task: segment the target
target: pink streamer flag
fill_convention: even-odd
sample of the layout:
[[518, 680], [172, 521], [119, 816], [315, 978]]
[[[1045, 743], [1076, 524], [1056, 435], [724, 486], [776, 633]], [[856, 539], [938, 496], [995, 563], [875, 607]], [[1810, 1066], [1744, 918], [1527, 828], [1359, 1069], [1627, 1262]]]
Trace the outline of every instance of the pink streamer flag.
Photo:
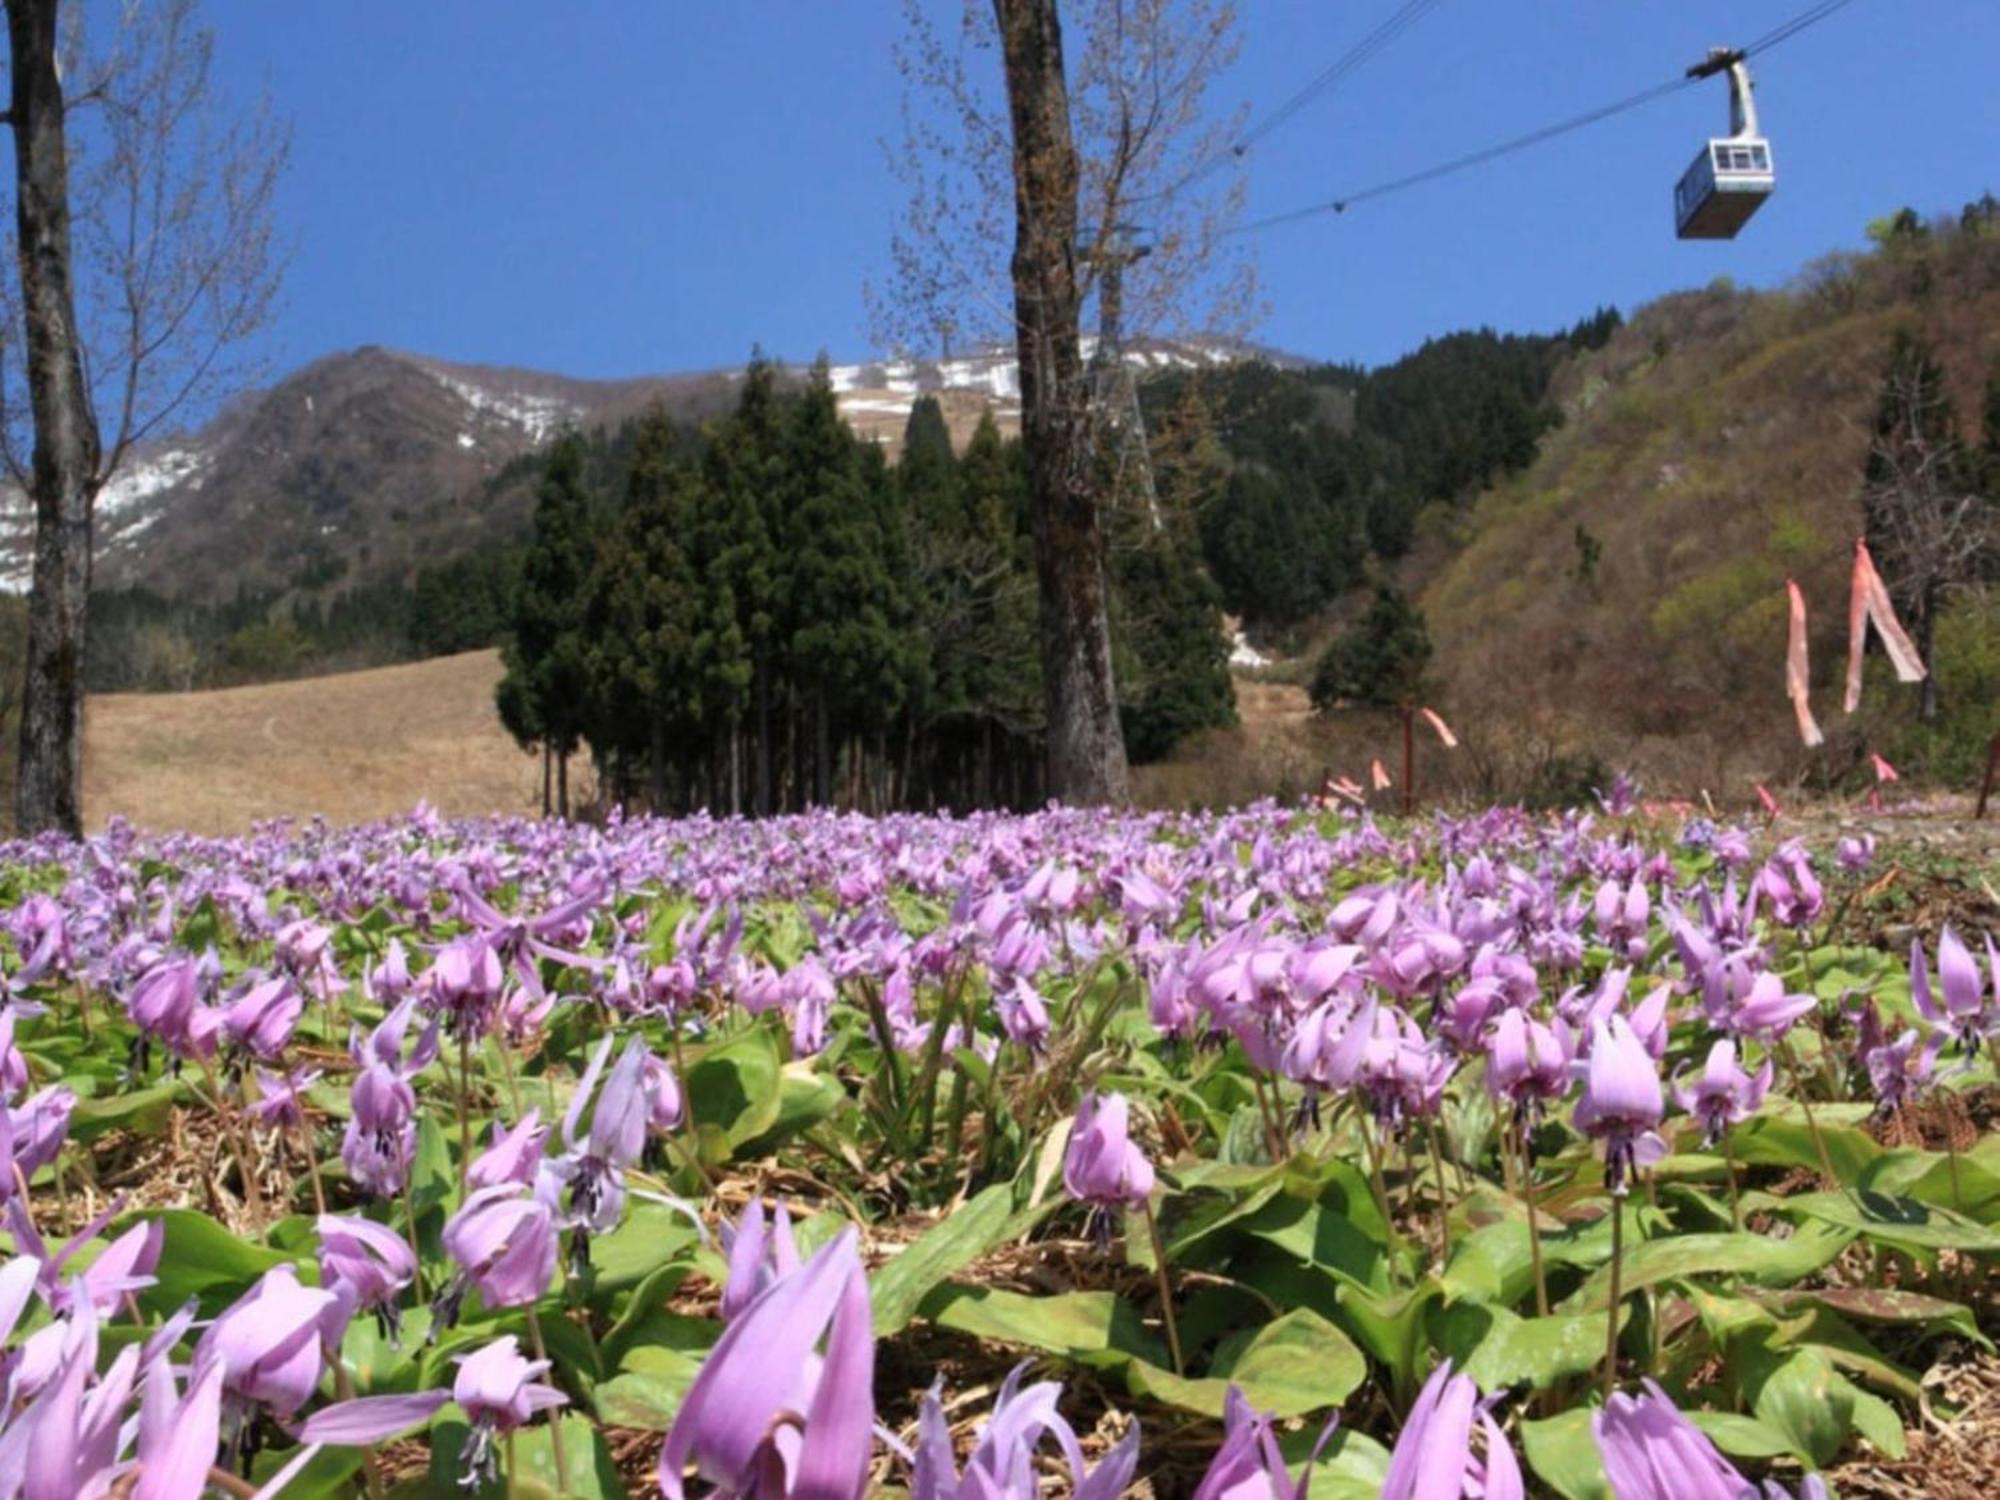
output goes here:
[[1371, 778], [1373, 786], [1376, 790], [1386, 790], [1392, 785], [1391, 780], [1380, 759], [1378, 758], [1371, 762]]
[[1878, 783], [1885, 783], [1899, 781], [1900, 777], [1895, 767], [1878, 753], [1871, 752], [1870, 759]]
[[1895, 616], [1889, 593], [1873, 563], [1864, 539], [1856, 538], [1849, 613], [1849, 650], [1844, 705], [1844, 712], [1853, 713], [1860, 704], [1867, 626], [1873, 624], [1900, 682], [1916, 682], [1928, 675], [1920, 656]]
[[1786, 689], [1794, 707], [1802, 742], [1810, 748], [1824, 744], [1824, 737], [1812, 713], [1809, 702], [1809, 672], [1806, 605], [1802, 591], [1793, 579], [1786, 582], [1789, 600], [1789, 634], [1786, 669]]
[[1435, 731], [1445, 748], [1457, 748], [1459, 741], [1441, 716], [1429, 707], [1423, 707], [1419, 711]]

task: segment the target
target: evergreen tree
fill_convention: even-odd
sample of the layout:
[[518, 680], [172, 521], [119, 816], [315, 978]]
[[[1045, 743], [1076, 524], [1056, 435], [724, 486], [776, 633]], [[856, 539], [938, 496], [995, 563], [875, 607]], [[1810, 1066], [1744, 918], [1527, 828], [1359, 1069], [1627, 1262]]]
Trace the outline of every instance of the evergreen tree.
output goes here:
[[589, 682], [583, 624], [588, 585], [594, 562], [595, 510], [585, 483], [586, 445], [579, 435], [568, 431], [551, 447], [538, 494], [531, 541], [523, 560], [521, 584], [515, 598], [512, 641], [504, 654], [508, 676], [521, 679], [502, 700], [516, 699], [515, 723], [535, 725], [535, 737], [554, 755], [557, 769], [556, 810], [568, 817], [567, 762], [580, 743], [587, 723]]
[[869, 474], [851, 430], [840, 417], [823, 357], [791, 411], [786, 447], [785, 595], [792, 622], [786, 658], [808, 733], [814, 800], [824, 805], [832, 800], [833, 749], [837, 733], [877, 738], [898, 711], [910, 675], [895, 633], [902, 600], [887, 565], [889, 550], [885, 525], [889, 484], [878, 457]]
[[593, 589], [592, 631], [593, 695], [600, 759], [613, 754], [646, 765], [652, 807], [666, 807], [671, 755], [699, 736], [697, 648], [700, 598], [687, 546], [697, 482], [677, 451], [677, 435], [665, 412], [654, 411], [639, 423], [630, 463], [624, 510], [605, 550]]
[[781, 474], [781, 411], [774, 367], [757, 352], [748, 367], [735, 413], [706, 433], [701, 480], [694, 499], [689, 552], [700, 589], [694, 656], [710, 747], [711, 795], [734, 810], [741, 807], [745, 719], [753, 716], [754, 797], [758, 812], [772, 811], [770, 738], [779, 626], [779, 559], [772, 524]]
[[1413, 702], [1433, 650], [1422, 615], [1399, 590], [1383, 584], [1376, 588], [1372, 603], [1359, 622], [1331, 643], [1317, 665], [1310, 695], [1315, 706], [1323, 711], [1344, 702], [1370, 707], [1393, 707]]

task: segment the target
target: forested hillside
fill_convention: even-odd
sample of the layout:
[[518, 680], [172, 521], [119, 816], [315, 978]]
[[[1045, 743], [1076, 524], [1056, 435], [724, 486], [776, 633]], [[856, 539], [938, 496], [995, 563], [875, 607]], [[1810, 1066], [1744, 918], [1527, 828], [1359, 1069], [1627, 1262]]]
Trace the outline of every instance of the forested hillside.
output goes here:
[[[989, 418], [956, 455], [935, 400], [915, 404], [896, 469], [843, 422], [823, 370], [797, 392], [781, 388], [770, 365], [754, 362], [730, 417], [695, 430], [658, 411], [612, 436], [565, 435], [550, 452], [515, 595], [500, 712], [517, 739], [550, 751], [560, 804], [567, 758], [584, 746], [614, 795], [645, 791], [653, 805], [770, 809], [840, 801], [848, 805], [1023, 804], [1038, 801], [1042, 707], [1022, 455]], [[1127, 735], [1137, 757], [1159, 754], [1184, 733], [1233, 718], [1219, 601], [1203, 570], [1186, 509], [1167, 487], [1155, 519], [1122, 510], [1115, 523], [1115, 638]]]
[[[1937, 371], [1932, 463], [1959, 489], [2000, 497], [2000, 218], [1990, 197], [1932, 226], [1907, 211], [1875, 227], [1877, 250], [1824, 258], [1782, 291], [1746, 292], [1723, 281], [1642, 307], [1602, 350], [1581, 355], [1559, 370], [1554, 389], [1562, 419], [1532, 463], [1449, 521], [1453, 554], [1420, 595], [1433, 643], [1435, 688], [1489, 782], [1506, 785], [1554, 758], [1646, 768], [1658, 783], [1739, 795], [1750, 779], [1860, 779], [1869, 749], [1886, 753], [1907, 771], [1967, 779], [1995, 727], [2000, 687], [2000, 624], [1989, 593], [1993, 552], [1941, 593], [1936, 645], [1939, 718], [1919, 723], [1920, 691], [1896, 685], [1880, 659], [1870, 664], [1868, 700], [1852, 719], [1839, 711], [1851, 542], [1864, 531], [1863, 479], [1882, 429], [1886, 379], [1901, 348]], [[1798, 579], [1809, 602], [1813, 699], [1830, 743], [1820, 752], [1801, 746], [1783, 691], [1786, 577]], [[1887, 556], [1882, 567], [1905, 612], [1915, 603]]]

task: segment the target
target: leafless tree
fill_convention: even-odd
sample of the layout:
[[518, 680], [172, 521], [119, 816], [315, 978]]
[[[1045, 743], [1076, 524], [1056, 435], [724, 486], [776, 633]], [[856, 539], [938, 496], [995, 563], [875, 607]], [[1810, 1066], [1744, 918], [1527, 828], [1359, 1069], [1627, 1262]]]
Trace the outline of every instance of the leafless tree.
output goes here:
[[[899, 58], [911, 88], [904, 102], [902, 150], [891, 155], [910, 197], [891, 242], [892, 278], [868, 297], [879, 341], [906, 350], [1011, 340], [1018, 354], [1037, 567], [1050, 791], [1076, 802], [1122, 801], [1130, 790], [1110, 647], [1101, 468], [1094, 463], [1097, 420], [1080, 337], [1085, 307], [1114, 265], [1120, 273], [1122, 323], [1129, 334], [1222, 330], [1250, 307], [1254, 278], [1225, 233], [1243, 192], [1229, 144], [1239, 120], [1210, 121], [1205, 94], [1235, 52], [1235, 15], [1227, 0], [1082, 0], [1074, 78], [1067, 69], [1058, 0], [966, 0], [954, 40], [947, 41], [915, 0], [906, 0], [907, 40]], [[1014, 230], [1011, 256], [1001, 259], [1010, 200]]]
[[226, 116], [212, 86], [213, 36], [201, 23], [196, 0], [125, 0], [109, 33], [95, 38], [56, 0], [6, 0], [13, 93], [6, 113], [16, 151], [14, 257], [19, 276], [0, 279], [0, 462], [35, 507], [35, 545], [16, 801], [21, 831], [80, 830], [83, 667], [96, 500], [135, 450], [244, 381], [243, 344], [270, 316], [283, 266], [272, 226], [275, 191], [289, 152], [289, 135], [263, 104], [237, 119]]
[[1921, 341], [1906, 335], [1897, 340], [1883, 384], [1864, 472], [1863, 507], [1871, 550], [1904, 616], [1927, 671], [1922, 686], [1920, 717], [1933, 720], [1938, 710], [1935, 638], [1938, 616], [1950, 593], [1977, 580], [1982, 560], [1996, 544], [1996, 503], [1980, 492], [1973, 455], [1959, 436], [1954, 412], [1937, 362]]

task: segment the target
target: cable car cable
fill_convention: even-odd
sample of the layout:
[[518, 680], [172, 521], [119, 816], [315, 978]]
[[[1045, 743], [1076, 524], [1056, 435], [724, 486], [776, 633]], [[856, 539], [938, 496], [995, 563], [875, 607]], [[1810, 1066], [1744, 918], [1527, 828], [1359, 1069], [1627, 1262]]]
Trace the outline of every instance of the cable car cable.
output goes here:
[[1162, 201], [1174, 197], [1227, 162], [1242, 159], [1250, 149], [1287, 122], [1310, 102], [1338, 85], [1393, 42], [1443, 0], [1405, 0], [1401, 6], [1309, 82], [1244, 131], [1234, 142], [1195, 164], [1186, 174], [1159, 192], [1134, 201]]
[[[1328, 213], [1344, 213], [1349, 207], [1481, 165], [1651, 103], [1704, 80], [1683, 75], [1627, 97], [1499, 143], [1339, 197], [1252, 221], [1228, 231], [1232, 235], [1250, 234]], [[1771, 49], [1852, 3], [1852, 0], [1823, 0], [1743, 48], [1745, 57]]]

